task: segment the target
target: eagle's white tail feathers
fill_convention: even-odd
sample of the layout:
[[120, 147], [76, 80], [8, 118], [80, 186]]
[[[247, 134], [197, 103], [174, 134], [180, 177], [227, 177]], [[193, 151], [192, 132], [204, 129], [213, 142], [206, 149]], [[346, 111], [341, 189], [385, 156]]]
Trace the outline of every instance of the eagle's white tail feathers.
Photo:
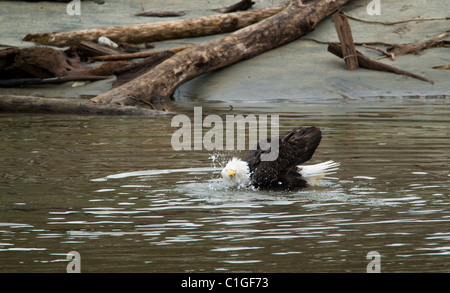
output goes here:
[[302, 177], [306, 179], [309, 185], [313, 186], [317, 186], [323, 178], [330, 174], [334, 174], [339, 169], [340, 163], [332, 161], [327, 161], [322, 163], [311, 165], [306, 166], [302, 165], [296, 166], [298, 167], [298, 171], [302, 176]]

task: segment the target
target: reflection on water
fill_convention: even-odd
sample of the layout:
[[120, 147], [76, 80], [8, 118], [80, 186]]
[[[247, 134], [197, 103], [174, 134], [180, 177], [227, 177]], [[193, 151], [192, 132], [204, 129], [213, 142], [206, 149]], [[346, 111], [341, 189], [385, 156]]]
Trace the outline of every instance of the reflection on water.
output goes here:
[[[2, 272], [65, 272], [68, 252], [79, 251], [83, 272], [365, 272], [368, 261], [365, 256], [372, 250], [381, 253], [381, 272], [450, 272], [449, 147], [449, 110], [447, 98], [409, 99], [384, 99], [370, 98], [360, 101], [307, 102], [303, 104], [280, 101], [263, 108], [242, 109], [241, 114], [259, 113], [280, 114], [281, 132], [299, 125], [316, 125], [322, 128], [324, 137], [311, 163], [333, 159], [341, 163], [340, 171], [317, 187], [292, 192], [227, 189], [220, 182], [220, 166], [230, 157], [244, 153], [195, 151], [174, 152], [169, 144], [174, 129], [170, 127], [171, 117], [145, 118], [0, 114], [0, 140], [2, 168], [0, 172], [0, 255]], [[229, 114], [227, 106], [220, 114]]]

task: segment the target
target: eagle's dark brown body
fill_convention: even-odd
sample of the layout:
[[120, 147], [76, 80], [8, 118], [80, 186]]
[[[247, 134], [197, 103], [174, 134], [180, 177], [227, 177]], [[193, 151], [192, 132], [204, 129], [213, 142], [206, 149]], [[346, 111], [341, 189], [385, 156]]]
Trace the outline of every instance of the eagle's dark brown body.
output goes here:
[[272, 150], [261, 150], [259, 142], [256, 150], [249, 152], [245, 159], [250, 169], [252, 185], [258, 188], [272, 188], [292, 189], [307, 186], [307, 182], [300, 174], [297, 169], [297, 166], [311, 159], [321, 140], [321, 130], [317, 127], [313, 127], [303, 128], [299, 127], [277, 138], [271, 138], [279, 140], [279, 153], [278, 158], [274, 161], [261, 161], [261, 154], [268, 153]]

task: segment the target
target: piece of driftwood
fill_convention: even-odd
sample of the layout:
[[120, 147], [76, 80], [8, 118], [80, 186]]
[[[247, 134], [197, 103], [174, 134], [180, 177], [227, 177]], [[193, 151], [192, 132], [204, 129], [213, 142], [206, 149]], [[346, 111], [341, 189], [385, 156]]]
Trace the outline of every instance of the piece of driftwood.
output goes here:
[[382, 56], [377, 58], [377, 60], [382, 58], [387, 57], [391, 58], [391, 60], [394, 60], [393, 56], [386, 51], [378, 47], [371, 45], [366, 44], [362, 44], [363, 47], [377, 51], [383, 54]]
[[[356, 47], [357, 46], [361, 46], [381, 52], [384, 55], [376, 59], [381, 59], [387, 57], [391, 57], [389, 53], [384, 50], [377, 47], [375, 46], [382, 46], [391, 47], [397, 44], [395, 44], [378, 41], [373, 41], [375, 42], [355, 42]], [[439, 47], [450, 48], [450, 41], [445, 40], [443, 41], [436, 42], [433, 46], [427, 47], [430, 48], [434, 48]], [[323, 41], [311, 38], [304, 38], [304, 40], [308, 40], [319, 44], [327, 44], [328, 46], [329, 42], [327, 41]]]
[[84, 70], [84, 74], [88, 75], [101, 76], [109, 76], [113, 75], [116, 71], [133, 63], [134, 62], [123, 60], [120, 60], [116, 61], [111, 61], [105, 62], [97, 66], [91, 67], [85, 67]]
[[445, 17], [441, 17], [421, 18], [416, 18], [404, 20], [394, 21], [385, 21], [369, 20], [349, 15], [346, 14], [347, 17], [351, 19], [367, 23], [373, 23], [387, 25], [393, 25], [410, 22], [429, 21], [445, 20], [449, 20], [450, 19], [450, 15], [449, 15]]
[[79, 45], [80, 49], [86, 51], [90, 52], [92, 56], [109, 55], [120, 54], [125, 53], [117, 48], [113, 48], [108, 46], [102, 45], [98, 43], [89, 41], [81, 41]]
[[449, 37], [450, 37], [450, 31], [440, 34], [429, 39], [425, 39], [414, 43], [402, 44], [397, 44], [392, 46], [387, 49], [387, 52], [391, 55], [393, 60], [396, 56], [400, 56], [408, 54], [416, 54], [421, 51], [426, 49], [434, 47], [441, 41]]
[[450, 69], [450, 63], [441, 65], [434, 66], [432, 67], [433, 69], [448, 70]]
[[[358, 51], [356, 52], [358, 59], [359, 67], [374, 70], [388, 72], [408, 76], [424, 81], [434, 84], [434, 82], [422, 76], [391, 66], [371, 59], [367, 57]], [[341, 58], [343, 58], [342, 47], [337, 43], [331, 42], [328, 47], [328, 51]]]
[[10, 48], [0, 51], [0, 79], [26, 78], [28, 77], [45, 78], [66, 76], [84, 70], [78, 57], [69, 57], [62, 51], [51, 48], [41, 47], [33, 47], [31, 48]]
[[92, 60], [99, 61], [111, 61], [126, 60], [150, 57], [154, 55], [159, 55], [165, 52], [167, 52], [176, 53], [185, 49], [189, 47], [190, 46], [182, 46], [184, 47], [180, 47], [164, 50], [155, 51], [143, 52], [126, 54], [114, 55], [108, 55], [93, 57]]
[[91, 57], [97, 56], [108, 55], [112, 55], [123, 54], [124, 52], [119, 49], [106, 46], [90, 41], [81, 41], [79, 44], [71, 46], [69, 49], [65, 50], [65, 53], [70, 56], [78, 55], [82, 60], [86, 60]]
[[26, 35], [23, 40], [37, 43], [38, 44], [55, 46], [60, 47], [75, 45], [83, 41], [95, 41], [101, 36], [105, 36], [117, 43], [142, 43], [167, 40], [172, 39], [186, 38], [217, 34], [228, 33], [258, 22], [279, 12], [285, 8], [285, 6], [271, 7], [250, 11], [246, 11], [224, 14], [219, 14], [201, 17], [171, 21], [155, 22], [148, 23], [90, 29], [76, 31], [32, 34]]
[[42, 97], [28, 96], [4, 95], [0, 95], [0, 112], [17, 112], [40, 113], [69, 114], [109, 115], [128, 115], [153, 116], [170, 114], [169, 112], [150, 109], [141, 107], [110, 105], [94, 104], [82, 99], [47, 98]]
[[109, 78], [109, 76], [90, 76], [86, 75], [84, 76], [68, 76], [48, 78], [28, 78], [8, 79], [4, 80], [0, 79], [0, 87], [4, 88], [13, 87], [20, 87], [30, 85], [56, 84], [59, 84], [67, 82], [76, 81], [92, 81], [103, 80]]
[[239, 11], [244, 11], [249, 9], [256, 3], [250, 0], [243, 0], [241, 1], [236, 3], [230, 6], [221, 8], [213, 9], [211, 10], [223, 13], [227, 13]]
[[340, 12], [335, 13], [332, 18], [342, 47], [343, 57], [346, 65], [346, 69], [351, 71], [355, 70], [359, 68], [358, 61], [356, 54], [356, 48], [354, 43], [350, 25], [344, 13]]
[[186, 15], [186, 11], [145, 11], [140, 13], [135, 14], [135, 16], [158, 17], [173, 17], [182, 16]]
[[[78, 56], [69, 56], [63, 51], [52, 48], [44, 47], [32, 47], [30, 48], [10, 48], [0, 51], [0, 80], [10, 80], [5, 83], [10, 84], [23, 82], [23, 85], [30, 84], [57, 82], [80, 80], [97, 80], [91, 76], [101, 76], [97, 79], [102, 79], [106, 76], [111, 76], [117, 70], [122, 67], [130, 65], [130, 61], [123, 61], [107, 62], [94, 67], [88, 67], [83, 64]], [[58, 79], [49, 79], [51, 78], [60, 78]]]
[[129, 99], [129, 95], [154, 103], [167, 102], [177, 87], [197, 76], [235, 63], [245, 59], [248, 59], [297, 39], [313, 30], [320, 21], [341, 7], [348, 0], [321, 0], [304, 2], [300, 0], [292, 0], [286, 8], [277, 14], [258, 23], [244, 28], [225, 36], [192, 46], [178, 53], [156, 66], [152, 70], [129, 82], [91, 99], [92, 102], [105, 103], [134, 104], [134, 101]]
[[[3, 1], [15, 1], [32, 2], [41, 2], [45, 1], [50, 2], [61, 2], [68, 3], [74, 1], [72, 0], [0, 0], [0, 2]], [[103, 4], [106, 2], [103, 0], [94, 0], [92, 1], [98, 4]]]
[[351, 96], [343, 92], [339, 91], [336, 92], [344, 98], [350, 100], [356, 100], [358, 99], [354, 98]]
[[[45, 0], [0, 0], [1, 1], [15, 1], [32, 2], [41, 2]], [[73, 1], [71, 0], [47, 0], [45, 1], [52, 2], [63, 2], [67, 3]]]

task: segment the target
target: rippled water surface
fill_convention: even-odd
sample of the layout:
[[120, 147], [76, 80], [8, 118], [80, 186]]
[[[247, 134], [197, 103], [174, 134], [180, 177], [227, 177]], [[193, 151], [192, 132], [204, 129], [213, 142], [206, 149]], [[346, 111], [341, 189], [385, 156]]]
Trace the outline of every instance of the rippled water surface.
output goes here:
[[[170, 138], [176, 129], [170, 126], [172, 117], [145, 118], [11, 114], [0, 114], [0, 272], [66, 272], [68, 251], [80, 252], [82, 272], [365, 272], [369, 261], [366, 257], [369, 252], [376, 251], [381, 254], [381, 272], [450, 272], [449, 141], [450, 109], [447, 97], [387, 97], [355, 100], [308, 101], [304, 102], [280, 101], [273, 103], [247, 105], [234, 103], [232, 112], [228, 105], [204, 104], [203, 114], [280, 114], [280, 133], [298, 126], [317, 125], [323, 130], [323, 139], [311, 162], [334, 160], [341, 163], [340, 171], [317, 187], [292, 192], [278, 191], [232, 190], [223, 187], [219, 177], [221, 164], [228, 158], [246, 153], [227, 151], [213, 152], [204, 150], [173, 151]], [[187, 107], [181, 110], [192, 116], [192, 108]]]

